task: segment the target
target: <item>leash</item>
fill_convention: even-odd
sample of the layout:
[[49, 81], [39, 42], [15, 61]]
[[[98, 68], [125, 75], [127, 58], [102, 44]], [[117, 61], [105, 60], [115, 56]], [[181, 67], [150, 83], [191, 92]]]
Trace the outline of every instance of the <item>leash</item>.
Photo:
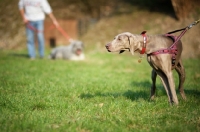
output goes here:
[[166, 33], [169, 34], [175, 33], [181, 31], [188, 29], [186, 30], [188, 30], [192, 28], [193, 26], [197, 25], [200, 21], [200, 19], [199, 19], [195, 21], [186, 27], [181, 29], [176, 30]]
[[200, 21], [200, 19], [196, 21], [195, 21], [186, 27], [178, 30], [173, 31], [166, 33], [169, 34], [175, 33], [181, 31], [182, 31], [180, 35], [176, 38], [174, 43], [168, 48], [171, 48], [175, 46], [173, 45], [177, 45], [176, 44], [186, 32], [187, 31], [193, 27], [193, 26], [197, 25]]
[[34, 27], [28, 22], [26, 25], [26, 27], [32, 30], [37, 33], [42, 32], [43, 32], [43, 30], [39, 30]]
[[[60, 27], [62, 26], [59, 26], [55, 28], [66, 38], [69, 42], [73, 41], [73, 39], [63, 30], [64, 29]], [[26, 24], [27, 28], [28, 28], [32, 30], [37, 33], [42, 32], [43, 32], [43, 30], [39, 30], [34, 27], [29, 23]], [[56, 27], [54, 25], [52, 25], [48, 28], [52, 29]]]
[[[70, 42], [74, 40], [63, 30], [64, 29], [60, 27], [62, 26], [58, 26], [56, 29]], [[54, 27], [55, 27], [55, 26], [54, 25]]]

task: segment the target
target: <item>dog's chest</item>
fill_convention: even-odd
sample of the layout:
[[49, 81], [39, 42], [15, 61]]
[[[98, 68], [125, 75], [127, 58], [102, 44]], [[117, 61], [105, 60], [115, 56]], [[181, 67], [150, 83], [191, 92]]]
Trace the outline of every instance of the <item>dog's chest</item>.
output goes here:
[[68, 59], [73, 60], [84, 60], [85, 58], [84, 54], [81, 54], [78, 56], [74, 54]]

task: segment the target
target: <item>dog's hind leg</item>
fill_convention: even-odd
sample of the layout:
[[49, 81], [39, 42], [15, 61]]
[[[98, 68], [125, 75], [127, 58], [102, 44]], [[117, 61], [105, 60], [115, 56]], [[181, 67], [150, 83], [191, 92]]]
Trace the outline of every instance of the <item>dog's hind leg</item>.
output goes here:
[[151, 77], [152, 81], [151, 92], [150, 98], [152, 101], [155, 97], [156, 84], [156, 80], [157, 74], [155, 70], [153, 68], [152, 70]]
[[183, 99], [186, 100], [186, 98], [183, 86], [185, 79], [185, 70], [181, 60], [180, 60], [176, 66], [175, 69], [177, 72], [179, 76], [179, 84], [178, 88]]

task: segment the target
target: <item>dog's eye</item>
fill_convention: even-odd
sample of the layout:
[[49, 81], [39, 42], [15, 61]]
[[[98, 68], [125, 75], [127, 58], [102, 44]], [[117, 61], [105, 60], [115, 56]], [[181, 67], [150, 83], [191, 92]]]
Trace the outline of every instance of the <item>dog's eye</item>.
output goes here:
[[119, 41], [122, 41], [120, 40], [122, 39], [118, 38]]

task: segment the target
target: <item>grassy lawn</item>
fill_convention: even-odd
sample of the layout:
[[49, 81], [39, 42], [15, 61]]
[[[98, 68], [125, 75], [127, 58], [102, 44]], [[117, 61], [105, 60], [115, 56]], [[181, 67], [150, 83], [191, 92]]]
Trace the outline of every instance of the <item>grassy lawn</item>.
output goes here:
[[[159, 79], [157, 82], [157, 95], [155, 101], [149, 101], [151, 83], [150, 72], [152, 70], [144, 58], [142, 63], [137, 63], [138, 55], [132, 57], [129, 52], [121, 55], [104, 52], [91, 52], [86, 53], [86, 60], [81, 62], [75, 62], [60, 60], [55, 61], [46, 59], [37, 59], [33, 61], [29, 60], [24, 54], [26, 52], [0, 51], [0, 132], [41, 131], [58, 131], [87, 132], [91, 131], [98, 132], [122, 132], [131, 131], [140, 132], [149, 131], [153, 132], [157, 131], [168, 132], [195, 132], [200, 131], [200, 59], [189, 59], [183, 60], [186, 71], [185, 91], [187, 97], [187, 101], [182, 100], [178, 92], [179, 106], [169, 106], [167, 96]], [[176, 85], [178, 85], [178, 75], [174, 73]]]

